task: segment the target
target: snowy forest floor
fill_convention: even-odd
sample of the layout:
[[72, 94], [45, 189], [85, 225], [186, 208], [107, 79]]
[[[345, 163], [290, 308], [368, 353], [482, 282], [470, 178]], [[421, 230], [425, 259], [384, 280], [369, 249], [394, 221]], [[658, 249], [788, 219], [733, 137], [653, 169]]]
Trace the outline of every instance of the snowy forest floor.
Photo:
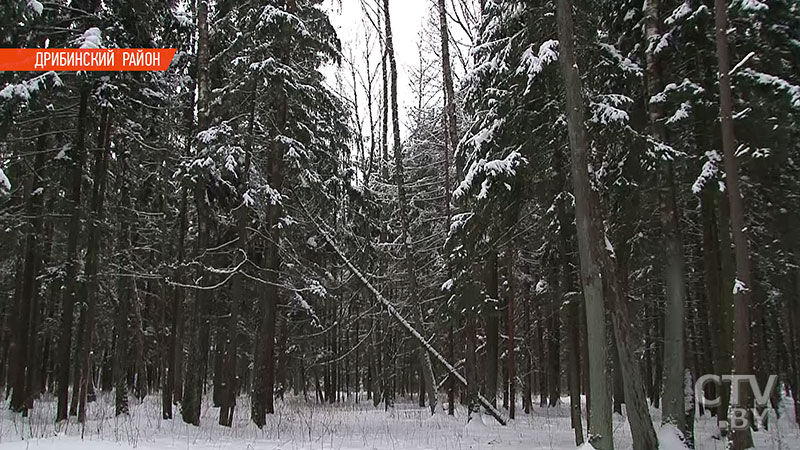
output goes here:
[[[276, 413], [269, 416], [265, 427], [261, 431], [249, 421], [249, 405], [247, 397], [240, 397], [232, 429], [217, 425], [218, 410], [207, 401], [204, 405], [200, 428], [183, 424], [178, 412], [174, 420], [162, 420], [158, 396], [148, 396], [141, 405], [133, 398], [129, 417], [114, 418], [113, 395], [103, 394], [89, 406], [89, 421], [81, 439], [81, 426], [71, 416], [69, 424], [54, 425], [53, 421], [55, 404], [50, 398], [37, 403], [28, 419], [3, 409], [0, 424], [0, 448], [9, 449], [73, 450], [130, 449], [156, 450], [188, 448], [206, 450], [296, 450], [336, 449], [341, 450], [435, 449], [439, 450], [460, 449], [526, 450], [533, 449], [575, 449], [566, 398], [555, 408], [535, 408], [533, 415], [521, 414], [506, 427], [496, 424], [489, 415], [465, 427], [465, 408], [458, 406], [454, 418], [441, 411], [431, 418], [427, 408], [420, 408], [410, 401], [399, 401], [393, 411], [385, 412], [382, 406], [374, 409], [370, 402], [321, 405], [290, 396], [285, 402], [276, 401]], [[770, 430], [754, 433], [756, 448], [762, 450], [800, 450], [800, 430], [794, 422], [794, 412], [787, 400], [787, 409], [776, 423], [774, 411], [770, 412]], [[706, 414], [697, 424], [697, 450], [722, 450], [726, 447], [722, 441], [712, 438], [716, 420]], [[614, 415], [616, 449], [630, 449], [630, 435], [625, 417]], [[654, 418], [658, 420], [659, 412], [653, 409]]]

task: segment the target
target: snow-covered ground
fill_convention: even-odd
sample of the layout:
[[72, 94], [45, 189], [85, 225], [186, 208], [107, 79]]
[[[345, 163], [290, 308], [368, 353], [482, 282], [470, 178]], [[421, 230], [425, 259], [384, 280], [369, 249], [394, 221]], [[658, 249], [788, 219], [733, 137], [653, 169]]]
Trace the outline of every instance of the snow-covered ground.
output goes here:
[[[488, 416], [465, 427], [465, 410], [459, 407], [454, 418], [440, 412], [431, 418], [426, 409], [417, 407], [411, 402], [400, 402], [392, 412], [385, 412], [382, 407], [375, 409], [368, 402], [333, 405], [306, 404], [302, 399], [292, 398], [276, 404], [277, 413], [268, 417], [267, 424], [262, 431], [249, 422], [249, 405], [246, 398], [240, 398], [233, 427], [225, 428], [217, 424], [218, 410], [207, 403], [204, 408], [200, 427], [186, 426], [178, 414], [175, 420], [161, 420], [159, 398], [149, 395], [142, 404], [132, 404], [130, 417], [114, 418], [112, 396], [103, 395], [89, 409], [90, 420], [84, 430], [72, 417], [69, 424], [53, 425], [54, 407], [52, 401], [39, 402], [29, 418], [23, 418], [6, 410], [0, 411], [0, 448], [7, 449], [73, 450], [126, 449], [158, 450], [167, 449], [234, 450], [301, 450], [324, 449], [355, 450], [490, 449], [494, 450], [549, 449], [575, 449], [566, 403], [554, 408], [536, 408], [532, 415], [519, 414], [506, 428], [497, 424]], [[770, 413], [770, 430], [754, 433], [757, 448], [761, 450], [800, 450], [800, 431], [794, 423], [794, 412], [786, 401], [787, 408], [777, 422], [774, 412]], [[698, 423], [698, 450], [724, 450], [724, 442], [712, 438], [715, 421], [706, 415]], [[616, 449], [630, 449], [630, 435], [625, 417], [616, 415], [614, 425]], [[659, 411], [653, 411], [654, 416], [658, 421]], [[666, 445], [662, 445], [663, 450], [674, 450]]]

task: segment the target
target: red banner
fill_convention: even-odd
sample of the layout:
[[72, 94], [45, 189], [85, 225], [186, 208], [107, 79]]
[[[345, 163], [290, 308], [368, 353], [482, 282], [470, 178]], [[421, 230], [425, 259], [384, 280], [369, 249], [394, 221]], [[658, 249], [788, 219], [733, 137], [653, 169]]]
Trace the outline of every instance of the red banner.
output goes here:
[[167, 70], [177, 49], [0, 49], [0, 71], [163, 71]]

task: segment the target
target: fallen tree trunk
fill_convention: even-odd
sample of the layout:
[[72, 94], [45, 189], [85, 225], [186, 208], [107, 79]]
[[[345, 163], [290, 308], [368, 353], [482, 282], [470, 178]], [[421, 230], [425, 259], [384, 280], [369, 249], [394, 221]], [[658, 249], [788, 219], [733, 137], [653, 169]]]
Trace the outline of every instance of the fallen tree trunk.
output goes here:
[[[309, 218], [323, 237], [350, 270], [374, 295], [387, 309], [390, 315], [398, 321], [402, 327], [406, 329], [429, 353], [441, 363], [456, 380], [466, 387], [467, 383], [466, 379], [434, 348], [423, 337], [397, 310], [392, 303], [387, 300], [366, 278], [350, 261], [338, 247], [335, 243], [330, 235], [308, 214]], [[478, 394], [478, 400], [488, 413], [498, 421], [502, 425], [506, 425], [507, 421], [496, 408], [492, 406], [488, 400], [480, 394]]]

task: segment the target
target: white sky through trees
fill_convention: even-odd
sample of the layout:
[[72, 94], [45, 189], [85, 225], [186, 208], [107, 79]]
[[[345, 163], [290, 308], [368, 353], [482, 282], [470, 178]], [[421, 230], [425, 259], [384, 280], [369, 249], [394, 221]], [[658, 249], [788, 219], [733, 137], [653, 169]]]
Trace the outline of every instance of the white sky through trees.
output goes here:
[[[409, 83], [409, 68], [418, 63], [418, 50], [419, 34], [423, 23], [431, 8], [431, 0], [390, 0], [390, 8], [395, 52], [398, 69], [398, 102], [400, 110], [402, 133], [406, 130], [404, 120], [407, 108], [415, 102]], [[371, 27], [370, 22], [365, 19], [360, 0], [328, 0], [325, 7], [330, 13], [330, 19], [336, 29], [343, 46], [343, 51], [347, 51], [347, 46], [356, 46], [360, 50], [363, 41], [364, 27]], [[339, 90], [334, 79], [337, 68], [332, 68], [324, 72], [329, 74], [330, 82], [334, 89]], [[377, 43], [375, 53], [375, 62], [379, 60]], [[352, 96], [350, 92], [339, 92], [345, 96]], [[343, 70], [342, 77], [350, 77]], [[380, 75], [377, 83], [378, 90], [380, 85]], [[345, 89], [349, 89], [349, 84], [345, 83]], [[373, 3], [376, 0], [366, 0]]]

